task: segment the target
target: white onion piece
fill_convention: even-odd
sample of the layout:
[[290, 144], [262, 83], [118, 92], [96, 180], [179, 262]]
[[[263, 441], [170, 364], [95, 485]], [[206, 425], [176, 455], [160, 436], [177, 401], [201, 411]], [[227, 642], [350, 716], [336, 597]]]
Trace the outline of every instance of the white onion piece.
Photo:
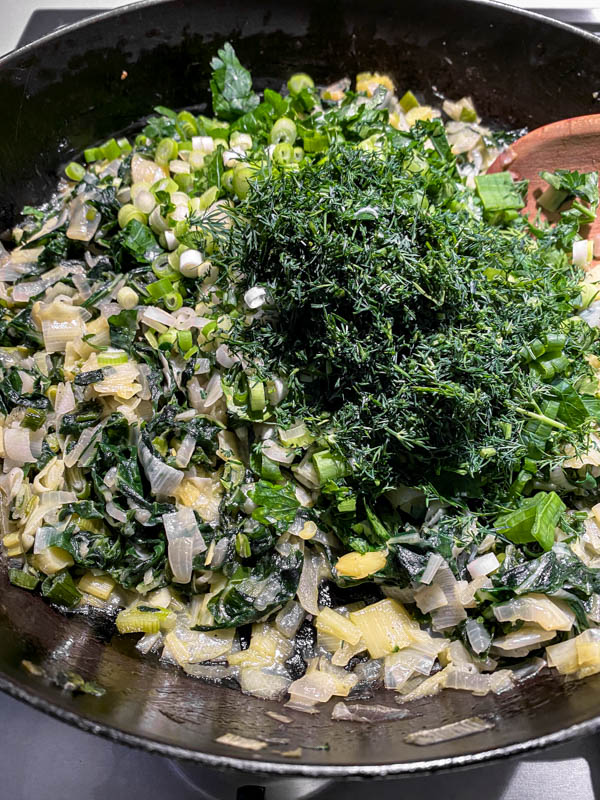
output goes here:
[[35, 280], [19, 283], [13, 288], [12, 299], [16, 302], [26, 302], [31, 298], [42, 292], [47, 288], [60, 280], [69, 274], [69, 270], [60, 265], [49, 271]]
[[191, 140], [193, 150], [199, 151], [203, 153], [212, 153], [215, 148], [215, 144], [213, 138], [210, 136], [193, 136]]
[[190, 434], [186, 434], [177, 451], [175, 459], [178, 466], [183, 468], [187, 467], [196, 447], [196, 438]]
[[168, 223], [161, 214], [160, 206], [156, 206], [149, 216], [148, 221], [150, 226], [155, 233], [163, 233], [167, 231], [169, 227]]
[[190, 405], [201, 413], [206, 413], [223, 395], [223, 390], [221, 380], [221, 374], [215, 371], [204, 389], [201, 389], [197, 381], [190, 380], [188, 384], [188, 390]]
[[41, 496], [39, 504], [29, 516], [26, 521], [22, 535], [34, 534], [46, 514], [56, 511], [57, 508], [68, 503], [72, 503], [77, 501], [77, 497], [74, 492], [54, 491], [50, 491], [45, 493]]
[[176, 328], [179, 330], [188, 330], [194, 327], [198, 327], [198, 320], [200, 319], [192, 308], [184, 306], [172, 314], [176, 320]]
[[290, 639], [295, 636], [303, 621], [306, 615], [304, 610], [300, 604], [294, 600], [290, 600], [275, 617], [275, 626], [280, 633]]
[[35, 459], [31, 451], [30, 436], [28, 429], [18, 427], [13, 428], [4, 429], [4, 447], [7, 459], [8, 459], [18, 466], [35, 461]]
[[85, 334], [85, 327], [81, 317], [76, 317], [69, 320], [42, 320], [42, 331], [45, 349], [49, 353], [60, 352], [64, 352], [68, 343], [80, 338]]
[[103, 427], [103, 423], [101, 423], [91, 428], [85, 429], [81, 435], [77, 443], [64, 457], [64, 463], [67, 468], [73, 467], [80, 461], [84, 463], [94, 455], [96, 444], [96, 436], [99, 430]]
[[499, 622], [513, 622], [517, 620], [536, 624], [545, 630], [562, 631], [570, 631], [575, 621], [575, 614], [564, 601], [555, 600], [543, 594], [533, 593], [513, 598], [509, 601], [500, 605], [494, 606], [494, 614]]
[[266, 302], [266, 290], [261, 287], [252, 287], [245, 292], [244, 297], [244, 301], [248, 308], [252, 310], [258, 309], [260, 307]]
[[71, 383], [67, 381], [63, 383], [58, 383], [57, 388], [55, 402], [55, 411], [57, 416], [61, 417], [69, 413], [75, 409], [76, 404]]
[[171, 250], [175, 250], [178, 245], [178, 241], [174, 233], [170, 230], [164, 230], [164, 237], [167, 249]]
[[573, 243], [572, 256], [573, 264], [582, 268], [589, 264], [593, 258], [593, 241], [585, 239]]
[[162, 167], [152, 160], [146, 158], [136, 153], [133, 157], [131, 163], [132, 184], [139, 183], [146, 183], [151, 185], [158, 181], [167, 177], [166, 171]]
[[229, 540], [226, 536], [219, 540], [215, 546], [212, 558], [210, 562], [210, 566], [215, 569], [221, 566], [225, 560], [229, 547]]
[[118, 466], [112, 466], [107, 472], [104, 477], [103, 481], [106, 486], [110, 489], [114, 489], [117, 484]]
[[5, 503], [0, 502], [0, 507], [8, 509], [8, 505], [13, 498], [17, 495], [21, 488], [24, 477], [24, 473], [22, 469], [18, 467], [14, 467], [8, 472], [0, 476], [0, 492], [3, 492]]
[[33, 392], [34, 386], [35, 381], [33, 376], [29, 373], [22, 370], [18, 370], [18, 374], [21, 380], [22, 385], [21, 390], [21, 394], [29, 394]]
[[175, 491], [183, 479], [183, 472], [169, 466], [153, 455], [149, 449], [140, 439], [138, 447], [139, 458], [147, 478], [150, 484], [153, 494], [158, 495], [173, 495]]
[[42, 454], [43, 443], [46, 437], [46, 430], [45, 425], [36, 431], [30, 431], [30, 446], [33, 457], [37, 460]]
[[297, 597], [304, 610], [313, 615], [317, 615], [319, 612], [318, 600], [319, 572], [321, 564], [319, 555], [305, 549], [303, 567], [297, 590]]
[[541, 643], [552, 640], [556, 635], [556, 631], [546, 631], [535, 625], [525, 625], [517, 631], [495, 639], [493, 643], [493, 652], [497, 651], [503, 655], [518, 657], [522, 654], [526, 654], [530, 649], [537, 649]]
[[448, 602], [446, 606], [441, 607], [432, 614], [432, 621], [433, 629], [438, 631], [453, 627], [465, 619], [467, 615], [463, 607], [458, 600], [458, 593], [459, 587], [455, 577], [450, 568], [445, 564], [438, 569], [435, 578], [434, 583], [441, 588]]
[[208, 374], [211, 368], [210, 361], [208, 358], [201, 358], [196, 360], [196, 374]]
[[18, 280], [29, 273], [31, 268], [31, 264], [36, 262], [43, 250], [43, 247], [35, 248], [15, 248], [10, 254], [9, 259], [3, 258], [0, 268], [0, 281], [13, 282]]
[[114, 502], [108, 501], [106, 504], [106, 511], [108, 515], [117, 521], [124, 524], [127, 520], [127, 514], [117, 507]]
[[227, 369], [238, 363], [239, 359], [237, 356], [231, 354], [230, 350], [226, 344], [220, 344], [215, 353], [216, 361], [223, 367]]
[[283, 698], [291, 683], [291, 679], [285, 675], [277, 674], [266, 669], [255, 667], [246, 667], [241, 669], [240, 676], [240, 684], [242, 692], [267, 700], [279, 700]]
[[474, 618], [469, 618], [465, 625], [465, 629], [472, 651], [478, 654], [487, 650], [491, 643], [491, 637], [484, 625], [480, 623]]
[[262, 453], [274, 462], [290, 465], [294, 460], [295, 456], [295, 452], [286, 448], [281, 447], [278, 443], [271, 439], [265, 441], [262, 447]]
[[140, 321], [147, 325], [149, 327], [162, 332], [163, 327], [176, 327], [177, 319], [171, 314], [155, 306], [146, 306], [140, 316]]
[[473, 579], [474, 578], [485, 576], [494, 571], [501, 565], [494, 553], [489, 552], [473, 560], [467, 564], [467, 569]]
[[71, 205], [71, 218], [66, 233], [67, 238], [74, 240], [85, 242], [89, 242], [95, 234], [99, 226], [101, 219], [101, 215], [91, 206], [86, 203], [84, 197], [80, 196], [73, 201]]
[[188, 409], [174, 416], [174, 421], [190, 421], [196, 417], [196, 411], [193, 409]]
[[168, 558], [175, 582], [185, 584], [191, 581], [193, 556], [206, 550], [206, 545], [197, 525], [195, 514], [191, 508], [184, 507], [174, 513], [164, 514], [162, 518], [168, 542]]
[[317, 671], [305, 675], [292, 683], [289, 687], [290, 699], [289, 704], [311, 707], [319, 703], [327, 702], [336, 692], [337, 688], [337, 682], [333, 675]]
[[331, 716], [332, 720], [338, 720], [354, 722], [369, 723], [399, 719], [409, 716], [410, 712], [406, 709], [396, 708], [375, 704], [371, 705], [349, 704], [339, 702], [334, 705]]
[[445, 688], [467, 691], [475, 695], [483, 695], [488, 694], [491, 689], [489, 675], [485, 674], [480, 674], [475, 668], [470, 665], [465, 665], [457, 666], [451, 665], [447, 670], [444, 685]]
[[443, 564], [444, 560], [440, 554], [436, 553], [431, 553], [420, 581], [423, 584], [430, 584], [437, 572], [440, 566]]
[[163, 637], [161, 632], [153, 634], [146, 634], [140, 638], [136, 644], [136, 649], [143, 654], [146, 655], [157, 648], [162, 643]]
[[425, 746], [468, 736], [476, 733], [480, 733], [494, 728], [495, 724], [479, 717], [472, 717], [435, 728], [429, 729], [423, 729], [408, 734], [404, 736], [404, 741], [410, 744]]
[[204, 261], [204, 256], [199, 250], [193, 249], [189, 249], [182, 253], [179, 258], [179, 271], [186, 277], [194, 278], [198, 276], [198, 268]]
[[[96, 305], [102, 317], [107, 318], [114, 315], [118, 315], [122, 309], [120, 305], [108, 298], [105, 298]], [[119, 287], [117, 284], [111, 293], [111, 295], [117, 293]]]
[[267, 392], [268, 402], [273, 406], [278, 406], [287, 395], [289, 387], [286, 381], [279, 377], [277, 377], [267, 382]]
[[73, 284], [78, 291], [80, 296], [85, 300], [91, 296], [92, 292], [91, 286], [86, 278], [76, 273], [72, 277]]
[[87, 265], [91, 268], [96, 266], [100, 260], [101, 256], [93, 256], [89, 250], [84, 251], [84, 259]]
[[511, 667], [512, 674], [515, 681], [521, 682], [533, 677], [546, 667], [546, 662], [544, 659], [537, 657], [533, 657]]

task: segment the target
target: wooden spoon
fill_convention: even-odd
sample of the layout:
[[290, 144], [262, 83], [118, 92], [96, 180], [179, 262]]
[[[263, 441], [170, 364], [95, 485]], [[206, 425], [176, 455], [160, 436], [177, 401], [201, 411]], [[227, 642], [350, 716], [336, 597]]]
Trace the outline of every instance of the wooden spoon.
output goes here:
[[[557, 169], [576, 170], [580, 172], [600, 171], [600, 114], [577, 117], [561, 120], [536, 129], [516, 141], [492, 163], [487, 172], [492, 173], [507, 170], [517, 179], [529, 179], [529, 184], [526, 208], [523, 210], [531, 220], [540, 209], [536, 203], [537, 199], [547, 187], [547, 183], [538, 174], [544, 170], [554, 173]], [[581, 233], [586, 239], [600, 234], [600, 213], [594, 222], [583, 227]], [[557, 221], [558, 215], [542, 210], [542, 215], [551, 222]]]

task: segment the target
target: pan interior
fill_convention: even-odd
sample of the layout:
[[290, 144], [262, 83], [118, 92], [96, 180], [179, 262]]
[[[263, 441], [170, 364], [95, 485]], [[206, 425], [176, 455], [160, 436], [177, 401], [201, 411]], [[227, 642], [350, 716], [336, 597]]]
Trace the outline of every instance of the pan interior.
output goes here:
[[[67, 29], [0, 60], [0, 106], [3, 110], [3, 131], [0, 140], [0, 231], [15, 222], [20, 207], [41, 202], [53, 188], [60, 166], [85, 147], [125, 130], [159, 104], [177, 108], [206, 105], [210, 57], [225, 40], [231, 40], [260, 88], [280, 89], [288, 74], [303, 68], [322, 83], [365, 68], [390, 74], [398, 86], [423, 90], [428, 100], [471, 94], [483, 119], [507, 127], [534, 127], [564, 117], [595, 112], [600, 81], [600, 45], [593, 37], [493, 3], [424, 0], [318, 3], [307, 0], [285, 3], [230, 0], [217, 6], [188, 0], [166, 0], [156, 3], [142, 3]], [[409, 719], [372, 725], [331, 722], [328, 706], [315, 716], [292, 713], [293, 723], [284, 726], [264, 713], [281, 707], [226, 688], [201, 683], [151, 658], [140, 658], [131, 639], [111, 638], [110, 628], [100, 617], [63, 616], [40, 599], [7, 584], [5, 565], [0, 565], [0, 687], [85, 728], [156, 751], [217, 765], [313, 776], [386, 774], [461, 765], [534, 747], [593, 728], [600, 710], [600, 675], [572, 684], [545, 673], [506, 695], [478, 698], [454, 691], [413, 704]], [[496, 727], [482, 734], [421, 749], [403, 743], [406, 732], [476, 715], [492, 718]], [[285, 759], [276, 743], [255, 754], [240, 753], [214, 741], [225, 732], [267, 740], [290, 739], [283, 749], [303, 748], [301, 760]], [[106, 689], [101, 697], [72, 693], [60, 688], [70, 670]], [[33, 675], [22, 666], [23, 659], [42, 667], [44, 675]], [[381, 693], [374, 702], [393, 704], [391, 693]]]

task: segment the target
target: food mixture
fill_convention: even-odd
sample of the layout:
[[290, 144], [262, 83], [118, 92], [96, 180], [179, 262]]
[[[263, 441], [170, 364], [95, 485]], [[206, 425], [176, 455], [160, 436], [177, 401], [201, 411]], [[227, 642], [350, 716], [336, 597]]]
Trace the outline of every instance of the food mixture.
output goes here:
[[600, 438], [600, 312], [593, 243], [581, 237], [580, 227], [596, 218], [599, 176], [565, 171], [543, 174], [549, 187], [539, 200], [542, 209], [562, 212], [556, 225], [521, 215], [527, 186], [507, 172], [485, 173], [512, 138], [483, 126], [470, 97], [429, 106], [384, 75], [368, 73], [318, 89], [306, 73], [291, 76], [285, 92], [254, 93], [251, 77], [227, 43], [212, 61], [212, 116], [158, 107], [135, 138], [110, 139], [68, 165], [53, 197], [40, 208], [24, 207], [22, 220], [0, 243], [0, 531], [10, 582], [72, 612], [102, 609], [114, 619], [118, 633], [138, 635], [137, 647], [204, 679], [238, 683], [244, 692], [314, 713], [320, 703], [386, 686], [402, 703], [447, 689], [502, 693], [548, 666], [574, 679], [600, 671]]

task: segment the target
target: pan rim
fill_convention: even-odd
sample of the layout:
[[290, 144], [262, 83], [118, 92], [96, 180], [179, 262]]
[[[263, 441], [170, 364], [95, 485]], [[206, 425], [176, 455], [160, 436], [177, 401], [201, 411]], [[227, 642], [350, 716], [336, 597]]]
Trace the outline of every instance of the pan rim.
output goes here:
[[284, 762], [212, 754], [171, 744], [148, 737], [130, 733], [116, 726], [99, 722], [84, 714], [71, 711], [44, 698], [39, 694], [0, 674], [0, 691], [84, 732], [101, 736], [110, 741], [171, 759], [190, 762], [218, 770], [231, 770], [261, 775], [295, 778], [318, 778], [334, 780], [375, 778], [386, 779], [423, 775], [464, 768], [479, 766], [534, 753], [597, 732], [600, 728], [600, 715], [551, 733], [503, 746], [461, 755], [407, 762], [354, 765], [342, 764], [325, 765]]
[[[442, 758], [422, 759], [417, 761], [358, 765], [331, 764], [327, 765], [282, 762], [212, 754], [178, 746], [142, 735], [130, 733], [116, 726], [99, 722], [84, 714], [71, 711], [42, 697], [39, 693], [0, 673], [0, 691], [82, 731], [98, 735], [108, 740], [169, 758], [190, 762], [216, 769], [283, 777], [337, 779], [391, 778], [420, 775], [487, 764], [532, 753], [600, 731], [600, 714], [584, 721], [542, 736], [487, 750]], [[53, 42], [99, 22], [125, 14], [141, 12], [145, 8], [168, 3], [173, 0], [139, 0], [121, 7], [99, 13], [63, 27], [28, 44], [0, 56], [0, 70], [11, 68], [11, 63], [21, 57], [34, 53], [39, 45]], [[600, 39], [592, 33], [528, 9], [521, 9], [498, 0], [459, 0], [464, 5], [493, 7], [517, 18], [526, 18], [559, 29], [600, 46]]]

